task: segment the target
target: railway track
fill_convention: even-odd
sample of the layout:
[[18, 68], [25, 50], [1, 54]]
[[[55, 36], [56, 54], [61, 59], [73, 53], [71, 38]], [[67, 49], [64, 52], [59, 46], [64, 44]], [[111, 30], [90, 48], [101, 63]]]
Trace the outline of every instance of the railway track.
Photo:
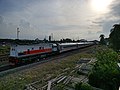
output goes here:
[[76, 50], [75, 50], [68, 52], [63, 53], [53, 56], [52, 56], [45, 58], [41, 59], [40, 62], [38, 62], [27, 64], [17, 66], [13, 66], [9, 65], [10, 64], [0, 67], [0, 76], [1, 76], [11, 73], [19, 71], [25, 69], [38, 65], [43, 63], [55, 60], [57, 61], [62, 58], [73, 55], [74, 54], [82, 52], [86, 50], [88, 50], [86, 49], [90, 47], [91, 46], [84, 48], [83, 48]]

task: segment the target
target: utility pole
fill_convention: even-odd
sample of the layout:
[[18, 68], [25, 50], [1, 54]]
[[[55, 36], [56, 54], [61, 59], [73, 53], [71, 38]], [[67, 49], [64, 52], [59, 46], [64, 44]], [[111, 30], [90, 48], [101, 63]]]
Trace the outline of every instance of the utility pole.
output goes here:
[[18, 27], [17, 30], [17, 39], [19, 39], [19, 32], [20, 32]]
[[51, 33], [51, 39], [53, 42], [53, 33]]

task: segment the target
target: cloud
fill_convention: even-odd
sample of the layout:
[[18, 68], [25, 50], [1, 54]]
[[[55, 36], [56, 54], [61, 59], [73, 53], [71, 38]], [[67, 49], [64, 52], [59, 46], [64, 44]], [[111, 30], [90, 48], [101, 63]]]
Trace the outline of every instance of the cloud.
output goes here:
[[105, 33], [109, 32], [110, 34], [110, 31], [113, 25], [117, 23], [120, 23], [120, 1], [116, 0], [114, 0], [113, 4], [112, 2], [110, 9], [111, 7], [111, 10], [106, 17], [106, 18], [103, 22], [103, 29]]
[[16, 36], [15, 37], [16, 33], [16, 25], [15, 25], [11, 23], [5, 23], [4, 21], [4, 17], [2, 16], [0, 16], [0, 38], [15, 38]]
[[109, 7], [110, 11], [104, 15], [100, 17], [99, 17], [92, 21], [93, 24], [95, 25], [99, 25], [101, 27], [102, 31], [98, 31], [97, 33], [101, 33], [101, 32], [105, 34], [107, 38], [109, 36], [110, 32], [111, 29], [114, 24], [119, 23], [120, 23], [120, 1], [116, 0], [113, 0], [113, 1]]
[[24, 10], [25, 7], [29, 5], [29, 3], [33, 2], [35, 0], [0, 0], [0, 6], [1, 10], [0, 8], [0, 13], [5, 14], [10, 13], [8, 12], [20, 11]]
[[119, 0], [115, 0], [113, 4], [111, 6], [111, 12], [110, 13], [115, 17], [116, 17], [120, 18], [120, 1]]
[[30, 28], [30, 23], [29, 22], [22, 19], [21, 21], [20, 19], [20, 24], [19, 25], [21, 28], [28, 29]]
[[[118, 11], [118, 10], [120, 6], [119, 1], [116, 0], [117, 3], [114, 2], [111, 6], [111, 12], [107, 13], [97, 13], [92, 11], [90, 6], [90, 2], [91, 0], [45, 0], [0, 0], [0, 15], [3, 17], [0, 17], [0, 21], [1, 25], [0, 30], [0, 35], [2, 31], [2, 36], [0, 37], [8, 37], [15, 38], [16, 36], [16, 28], [19, 27], [20, 29], [20, 34], [22, 38], [32, 38], [30, 39], [39, 38], [44, 38], [45, 35], [49, 35], [51, 33], [57, 34], [56, 35], [57, 38], [64, 37], [64, 36], [67, 37], [68, 36], [72, 38], [77, 37], [80, 35], [81, 38], [91, 38], [96, 39], [98, 34], [100, 34], [96, 32], [104, 32], [105, 34], [109, 33], [109, 30], [114, 23], [119, 21], [119, 17], [120, 11]], [[10, 35], [6, 34], [9, 33]]]

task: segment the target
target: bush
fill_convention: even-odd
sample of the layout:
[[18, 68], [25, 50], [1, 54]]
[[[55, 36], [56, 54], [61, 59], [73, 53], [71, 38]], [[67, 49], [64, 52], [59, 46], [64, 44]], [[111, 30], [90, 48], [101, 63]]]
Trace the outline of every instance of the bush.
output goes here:
[[118, 65], [117, 67], [118, 57], [117, 53], [110, 49], [106, 49], [108, 50], [103, 50], [97, 53], [96, 57], [97, 59], [97, 61], [93, 67], [93, 68], [89, 76], [89, 83], [93, 86], [104, 89], [105, 90], [118, 90], [118, 88], [120, 84], [120, 71]]
[[77, 83], [75, 86], [75, 90], [93, 90], [93, 89], [89, 84], [83, 83]]

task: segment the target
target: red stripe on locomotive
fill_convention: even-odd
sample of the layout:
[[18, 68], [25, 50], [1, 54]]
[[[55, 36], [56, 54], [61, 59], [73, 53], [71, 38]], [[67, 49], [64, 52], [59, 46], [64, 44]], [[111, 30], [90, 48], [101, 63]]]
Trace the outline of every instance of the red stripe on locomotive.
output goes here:
[[52, 49], [50, 48], [46, 49], [35, 50], [25, 51], [24, 54], [32, 54], [41, 53], [48, 52], [52, 52]]

